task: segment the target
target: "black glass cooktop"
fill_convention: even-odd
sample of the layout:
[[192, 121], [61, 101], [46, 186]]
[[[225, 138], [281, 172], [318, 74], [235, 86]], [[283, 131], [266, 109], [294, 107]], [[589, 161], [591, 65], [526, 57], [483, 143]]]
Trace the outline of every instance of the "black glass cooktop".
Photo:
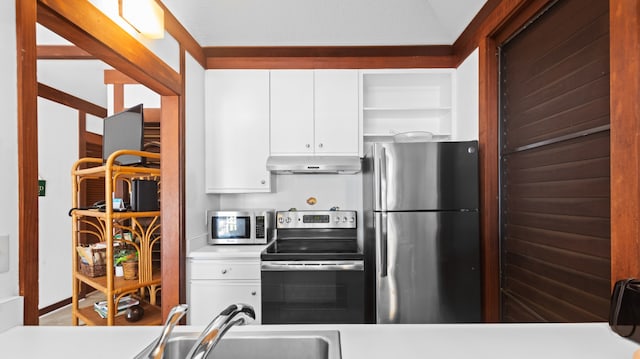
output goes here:
[[326, 232], [311, 234], [305, 237], [296, 236], [292, 237], [287, 234], [275, 240], [261, 253], [261, 260], [302, 260], [325, 259], [345, 260], [352, 259], [362, 259], [363, 257], [355, 236], [335, 235], [328, 235]]

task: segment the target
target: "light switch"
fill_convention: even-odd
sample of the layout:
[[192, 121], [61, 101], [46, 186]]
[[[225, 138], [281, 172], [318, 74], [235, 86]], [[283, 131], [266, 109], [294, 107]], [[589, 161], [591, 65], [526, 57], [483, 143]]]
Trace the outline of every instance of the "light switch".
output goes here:
[[5, 273], [9, 271], [9, 262], [10, 258], [9, 247], [9, 235], [4, 234], [0, 236], [0, 273]]

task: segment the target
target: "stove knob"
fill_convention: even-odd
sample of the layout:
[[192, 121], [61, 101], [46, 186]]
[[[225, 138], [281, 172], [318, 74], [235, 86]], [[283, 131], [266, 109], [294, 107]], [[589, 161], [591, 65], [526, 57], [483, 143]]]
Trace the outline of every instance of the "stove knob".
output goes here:
[[282, 224], [283, 222], [284, 224], [284, 218], [283, 217], [279, 217], [278, 220], [278, 222]]
[[285, 221], [287, 224], [291, 222], [291, 218], [289, 217], [287, 217]]
[[355, 221], [355, 218], [354, 217], [350, 217], [350, 218], [349, 222], [352, 223], [356, 222]]
[[338, 223], [340, 222], [340, 217], [338, 216], [335, 217], [335, 222]]
[[343, 222], [346, 223], [347, 223], [348, 219], [346, 216], [344, 217], [343, 218]]

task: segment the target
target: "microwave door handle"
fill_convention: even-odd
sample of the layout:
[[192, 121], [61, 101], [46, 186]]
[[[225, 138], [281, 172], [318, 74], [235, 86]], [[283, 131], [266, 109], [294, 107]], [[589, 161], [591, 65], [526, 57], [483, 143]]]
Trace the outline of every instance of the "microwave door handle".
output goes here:
[[249, 227], [250, 233], [250, 241], [255, 242], [257, 239], [256, 227], [257, 221], [257, 216], [254, 214], [253, 214], [249, 217], [250, 219], [250, 229]]

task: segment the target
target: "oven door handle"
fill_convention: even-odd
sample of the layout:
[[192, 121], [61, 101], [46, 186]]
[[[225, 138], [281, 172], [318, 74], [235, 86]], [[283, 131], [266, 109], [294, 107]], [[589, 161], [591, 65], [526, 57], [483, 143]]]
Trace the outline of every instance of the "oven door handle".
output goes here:
[[364, 264], [362, 260], [356, 260], [354, 261], [263, 261], [261, 264], [261, 270], [264, 271], [364, 271]]

